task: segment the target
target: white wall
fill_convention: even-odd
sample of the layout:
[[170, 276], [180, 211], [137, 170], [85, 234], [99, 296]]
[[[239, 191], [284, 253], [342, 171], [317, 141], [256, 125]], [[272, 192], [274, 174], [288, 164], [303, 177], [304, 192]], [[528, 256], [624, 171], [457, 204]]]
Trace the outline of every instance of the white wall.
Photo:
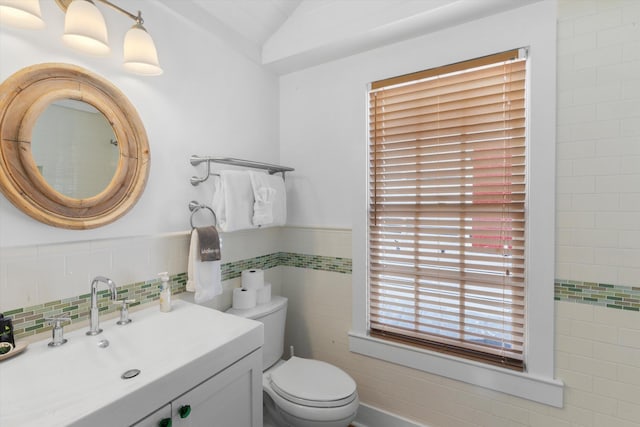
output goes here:
[[[364, 207], [368, 202], [366, 193], [368, 136], [367, 132], [367, 85], [373, 81], [474, 58], [528, 45], [532, 39], [553, 42], [553, 33], [548, 34], [532, 25], [526, 25], [527, 9], [534, 17], [542, 15], [546, 4], [536, 3], [520, 9], [526, 12], [506, 12], [475, 23], [464, 24], [417, 38], [283, 76], [280, 85], [281, 107], [280, 124], [282, 161], [298, 165], [300, 172], [291, 182], [293, 189], [289, 224], [301, 226], [357, 227], [364, 221]], [[495, 33], [487, 30], [500, 27], [502, 18], [509, 37], [501, 36], [498, 41]], [[542, 52], [538, 51], [538, 69], [549, 66]], [[553, 86], [553, 76], [549, 77], [538, 85]], [[522, 32], [511, 20], [515, 19], [521, 24]]]
[[[191, 175], [203, 175], [203, 165], [196, 169], [187, 161], [192, 154], [236, 157], [278, 163], [279, 107], [278, 81], [275, 76], [219, 40], [192, 25], [157, 2], [150, 0], [133, 0], [122, 6], [132, 11], [142, 10], [146, 28], [155, 40], [164, 74], [158, 77], [142, 77], [129, 74], [122, 69], [122, 41], [131, 21], [109, 9], [101, 7], [109, 28], [112, 53], [104, 58], [87, 56], [67, 48], [62, 41], [63, 14], [53, 1], [40, 1], [46, 28], [38, 31], [0, 27], [0, 81], [22, 68], [36, 63], [53, 62], [73, 63], [105, 77], [126, 94], [139, 113], [148, 134], [151, 156], [149, 181], [142, 197], [130, 212], [113, 224], [93, 230], [78, 231], [55, 228], [35, 221], [17, 209], [4, 197], [0, 195], [0, 311], [44, 303], [87, 293], [92, 276], [105, 275], [124, 285], [155, 278], [158, 272], [168, 270], [172, 274], [185, 272], [190, 212], [187, 207], [190, 200], [210, 203], [213, 192], [209, 182], [193, 188], [188, 181]], [[225, 262], [273, 253], [273, 232], [257, 232], [225, 237]], [[195, 220], [197, 226], [208, 220], [204, 216]], [[247, 249], [246, 241], [254, 243]]]
[[267, 39], [262, 48], [262, 63], [269, 68], [283, 74], [364, 52], [381, 46], [388, 45], [413, 38], [514, 8], [520, 7], [541, 0], [431, 0], [427, 1], [401, 0], [386, 1], [370, 0], [323, 0], [321, 1], [302, 1], [293, 11], [290, 17]]
[[126, 94], [140, 115], [147, 131], [151, 154], [151, 168], [147, 187], [137, 205], [126, 215], [115, 223], [95, 230], [73, 231], [58, 229], [37, 222], [16, 209], [6, 198], [0, 196], [0, 248], [165, 233], [189, 229], [188, 201], [195, 199], [210, 203], [212, 186], [205, 184], [193, 189], [189, 183], [189, 177], [202, 171], [191, 166], [187, 160], [191, 154], [227, 156], [278, 163], [278, 82], [275, 76], [219, 40], [192, 26], [157, 2], [149, 0], [134, 0], [122, 6], [133, 11], [142, 10], [146, 28], [155, 40], [164, 74], [158, 77], [141, 77], [129, 74], [121, 68], [122, 43], [125, 32], [132, 24], [130, 20], [108, 8], [101, 8], [107, 22], [112, 52], [107, 58], [97, 58], [74, 52], [62, 43], [63, 14], [53, 1], [40, 2], [47, 28], [37, 31], [0, 27], [0, 81], [22, 68], [36, 63], [61, 62], [76, 64], [105, 77]]

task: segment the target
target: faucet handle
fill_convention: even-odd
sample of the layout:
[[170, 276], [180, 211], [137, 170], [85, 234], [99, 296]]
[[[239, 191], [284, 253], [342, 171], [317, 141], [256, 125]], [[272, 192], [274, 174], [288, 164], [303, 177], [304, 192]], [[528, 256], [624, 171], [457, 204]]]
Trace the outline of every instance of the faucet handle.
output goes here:
[[63, 330], [62, 322], [67, 321], [71, 321], [71, 318], [67, 317], [52, 317], [43, 319], [48, 322], [48, 324], [53, 326], [52, 331], [52, 341], [48, 343], [48, 346], [53, 347], [61, 346], [68, 341], [63, 336], [64, 333]]
[[129, 311], [128, 313], [129, 304], [133, 303], [137, 300], [133, 299], [123, 299], [119, 300], [113, 302], [113, 304], [121, 304], [120, 313], [120, 320], [116, 322], [119, 325], [125, 325], [133, 321], [129, 318]]

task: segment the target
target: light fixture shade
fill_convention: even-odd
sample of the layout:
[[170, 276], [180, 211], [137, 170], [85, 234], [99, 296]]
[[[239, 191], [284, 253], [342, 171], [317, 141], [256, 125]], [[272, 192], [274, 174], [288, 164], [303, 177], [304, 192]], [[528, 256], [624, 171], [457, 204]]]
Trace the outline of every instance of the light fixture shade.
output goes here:
[[65, 31], [63, 37], [64, 41], [70, 46], [83, 52], [95, 55], [106, 55], [110, 50], [108, 43], [107, 30], [105, 21], [101, 13], [95, 5], [90, 0], [73, 0], [67, 9], [65, 17]]
[[159, 64], [157, 52], [153, 40], [141, 24], [137, 23], [126, 33], [124, 41], [124, 67], [128, 70], [137, 74], [149, 76], [160, 75], [163, 71]]
[[39, 0], [0, 0], [0, 23], [21, 28], [36, 29], [44, 27], [44, 22], [41, 17], [41, 13]]

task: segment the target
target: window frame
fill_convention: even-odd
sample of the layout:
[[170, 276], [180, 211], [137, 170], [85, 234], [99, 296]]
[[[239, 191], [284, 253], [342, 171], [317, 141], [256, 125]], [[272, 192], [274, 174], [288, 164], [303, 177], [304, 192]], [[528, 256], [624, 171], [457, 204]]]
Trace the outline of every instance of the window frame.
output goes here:
[[[554, 298], [555, 220], [556, 46], [556, 1], [548, 1], [485, 18], [464, 25], [464, 32], [459, 28], [440, 31], [437, 39], [448, 40], [448, 54], [438, 52], [434, 57], [454, 57], [437, 63], [435, 58], [426, 59], [427, 65], [420, 68], [392, 69], [395, 75], [407, 74], [420, 69], [426, 69], [524, 46], [528, 48], [527, 79], [528, 139], [527, 156], [528, 180], [527, 236], [526, 339], [526, 372], [518, 372], [368, 336], [368, 131], [362, 144], [361, 187], [353, 228], [353, 302], [352, 329], [349, 334], [349, 348], [353, 352], [502, 392], [556, 407], [563, 407], [563, 383], [554, 377], [555, 303]], [[368, 88], [363, 88], [363, 114], [368, 117]], [[484, 34], [479, 39], [468, 37], [470, 33]], [[509, 20], [503, 24], [501, 20], [507, 13]], [[423, 45], [428, 46], [430, 40], [421, 40]], [[384, 79], [384, 74], [370, 81]], [[504, 34], [510, 34], [509, 40], [505, 40]]]
[[[369, 267], [369, 333], [382, 339], [395, 340], [419, 347], [520, 371], [524, 370], [523, 341], [516, 331], [511, 336], [506, 328], [494, 338], [502, 346], [478, 344], [465, 337], [486, 337], [500, 329], [499, 310], [506, 309], [503, 319], [512, 327], [524, 321], [524, 275], [509, 275], [510, 270], [525, 271], [524, 237], [526, 192], [524, 164], [526, 149], [526, 114], [526, 83], [527, 49], [515, 49], [376, 82], [370, 84], [369, 155], [370, 168]], [[425, 138], [413, 141], [398, 140], [401, 131], [424, 126]], [[411, 313], [395, 294], [407, 304], [411, 287], [420, 286], [412, 302], [422, 307]], [[405, 214], [404, 220], [397, 218], [397, 210], [404, 206], [411, 211], [413, 202], [420, 205], [419, 212]], [[465, 221], [454, 242], [448, 240], [451, 234], [457, 234], [449, 222], [453, 219], [456, 224]], [[445, 221], [431, 210], [445, 207], [448, 214]], [[400, 251], [390, 251], [388, 239], [397, 239]], [[474, 212], [481, 216], [492, 214], [491, 230], [484, 219], [476, 218]], [[498, 253], [494, 239], [489, 242], [477, 234], [501, 239]], [[419, 323], [419, 327], [408, 320], [399, 320], [401, 311]], [[439, 306], [442, 311], [421, 314], [429, 306]], [[497, 159], [489, 166], [486, 156], [500, 156], [504, 163]], [[432, 129], [436, 125], [449, 131], [444, 136]], [[463, 89], [473, 98], [457, 98]], [[461, 302], [469, 292], [470, 306]], [[415, 273], [416, 263], [424, 264], [424, 268]], [[416, 106], [414, 97], [419, 97], [424, 102]], [[447, 254], [436, 260], [435, 251]], [[469, 320], [462, 312], [474, 312]], [[479, 319], [485, 323], [486, 327], [473, 323]], [[446, 188], [444, 207], [441, 190]], [[448, 134], [462, 134], [457, 140]], [[487, 119], [494, 127], [489, 130]], [[412, 230], [407, 221], [417, 228]]]

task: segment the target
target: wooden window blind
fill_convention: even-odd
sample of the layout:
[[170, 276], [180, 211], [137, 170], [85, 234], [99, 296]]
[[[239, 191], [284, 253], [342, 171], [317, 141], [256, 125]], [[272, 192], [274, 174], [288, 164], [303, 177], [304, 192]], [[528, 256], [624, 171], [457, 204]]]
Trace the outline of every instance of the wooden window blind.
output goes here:
[[369, 292], [369, 327], [372, 335], [518, 370], [524, 370], [525, 268], [526, 131], [525, 90], [526, 58], [519, 57], [519, 49], [436, 69], [373, 83], [369, 92], [370, 148]]

